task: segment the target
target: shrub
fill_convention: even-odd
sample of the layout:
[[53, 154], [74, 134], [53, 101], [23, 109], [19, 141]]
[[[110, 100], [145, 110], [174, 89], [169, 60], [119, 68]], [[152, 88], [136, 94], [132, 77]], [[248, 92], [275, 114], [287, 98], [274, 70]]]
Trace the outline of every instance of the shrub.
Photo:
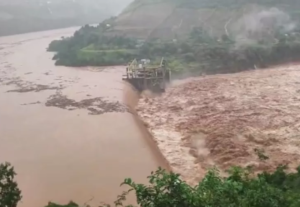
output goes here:
[[[136, 195], [138, 205], [144, 207], [232, 207], [293, 207], [299, 205], [300, 196], [297, 192], [299, 191], [299, 186], [291, 185], [296, 178], [299, 179], [299, 173], [293, 174], [286, 174], [280, 166], [273, 174], [264, 173], [254, 177], [248, 170], [237, 167], [233, 167], [228, 171], [229, 176], [224, 178], [220, 176], [219, 172], [215, 169], [209, 171], [200, 183], [193, 187], [181, 180], [179, 175], [174, 173], [167, 173], [164, 169], [159, 169], [149, 176], [149, 185], [139, 184], [134, 182], [130, 179], [126, 179], [122, 185], [130, 186], [130, 190], [121, 195], [115, 203], [115, 206], [123, 206], [122, 202], [126, 200], [126, 196], [129, 192], [134, 191]], [[108, 207], [111, 205], [104, 205]]]
[[[147, 207], [300, 207], [300, 167], [298, 167], [294, 173], [286, 173], [287, 166], [279, 166], [276, 171], [272, 173], [266, 172], [256, 175], [251, 172], [251, 168], [244, 169], [239, 167], [233, 167], [229, 169], [227, 177], [222, 177], [217, 169], [213, 169], [208, 172], [198, 185], [192, 186], [181, 180], [180, 175], [172, 172], [167, 172], [160, 168], [148, 177], [149, 184], [142, 184], [136, 183], [131, 179], [127, 177], [121, 185], [129, 186], [129, 190], [120, 195], [113, 206], [120, 206], [133, 207], [133, 205], [122, 205], [130, 191], [135, 193], [138, 206]], [[9, 163], [0, 164], [0, 207], [16, 207], [21, 198], [21, 193], [14, 179], [15, 174], [14, 169]], [[78, 207], [80, 206], [72, 201], [65, 205], [61, 205], [50, 202], [44, 207]], [[99, 207], [109, 207], [112, 205], [103, 205]]]

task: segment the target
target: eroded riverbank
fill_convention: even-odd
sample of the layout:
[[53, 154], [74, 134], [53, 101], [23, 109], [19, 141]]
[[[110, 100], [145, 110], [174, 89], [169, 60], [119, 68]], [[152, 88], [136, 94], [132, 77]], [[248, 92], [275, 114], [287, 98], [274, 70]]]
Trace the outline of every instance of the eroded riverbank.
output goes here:
[[[150, 98], [146, 96], [140, 100], [137, 109], [138, 113], [153, 136], [163, 154], [168, 161], [173, 171], [181, 174], [183, 178], [191, 184], [196, 184], [202, 177], [208, 169], [216, 166], [223, 171], [232, 165], [251, 166], [254, 171], [271, 170], [281, 164], [288, 164], [292, 169], [298, 166], [300, 161], [300, 148], [299, 133], [300, 119], [299, 115], [300, 109], [300, 100], [299, 96], [300, 86], [300, 66], [291, 65], [273, 69], [252, 71], [234, 74], [209, 76], [187, 80], [182, 83], [170, 87], [164, 95]], [[255, 153], [258, 149], [270, 158], [267, 162], [261, 161]]]
[[[148, 175], [159, 166], [165, 167], [166, 164], [144, 133], [143, 129], [136, 125], [135, 119], [128, 111], [127, 103], [137, 103], [136, 96], [132, 90], [122, 83], [121, 78], [124, 71], [124, 67], [104, 68], [78, 68], [58, 67], [54, 66], [51, 53], [47, 53], [46, 49], [51, 40], [72, 34], [76, 29], [59, 30], [6, 37], [0, 38], [0, 162], [9, 161], [14, 165], [18, 174], [17, 179], [23, 195], [20, 207], [44, 206], [48, 201], [63, 203], [73, 200], [81, 204], [89, 201], [89, 204], [98, 205], [100, 201], [112, 202], [122, 190], [118, 185], [127, 177], [131, 177], [139, 182], [145, 182]], [[132, 203], [135, 198], [131, 197]]]

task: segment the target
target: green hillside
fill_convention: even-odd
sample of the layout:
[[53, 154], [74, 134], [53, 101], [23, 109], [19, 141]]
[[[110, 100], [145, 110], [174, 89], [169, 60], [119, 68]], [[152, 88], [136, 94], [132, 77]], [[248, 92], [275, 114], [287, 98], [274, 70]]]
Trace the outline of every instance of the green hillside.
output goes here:
[[236, 72], [256, 68], [262, 68], [287, 62], [300, 60], [300, 27], [299, 23], [300, 17], [300, 0], [287, 0], [284, 4], [277, 0], [227, 0], [135, 0], [119, 16], [104, 21], [96, 27], [83, 27], [72, 37], [52, 42], [48, 49], [57, 53], [54, 57], [57, 65], [80, 66], [92, 65], [101, 66], [126, 64], [133, 59], [150, 58], [154, 63], [162, 57], [165, 57], [168, 63], [168, 67], [172, 69], [174, 73], [183, 74], [215, 73]]
[[289, 0], [285, 1], [275, 0], [136, 0], [128, 6], [117, 19], [116, 25], [116, 31], [121, 32], [139, 37], [167, 37], [187, 34], [194, 27], [200, 26], [214, 35], [219, 35], [228, 32], [236, 30], [235, 26], [244, 15], [251, 14], [255, 15], [256, 14], [273, 8], [277, 8], [289, 15], [292, 20], [298, 21], [300, 18], [300, 1], [296, 0]]

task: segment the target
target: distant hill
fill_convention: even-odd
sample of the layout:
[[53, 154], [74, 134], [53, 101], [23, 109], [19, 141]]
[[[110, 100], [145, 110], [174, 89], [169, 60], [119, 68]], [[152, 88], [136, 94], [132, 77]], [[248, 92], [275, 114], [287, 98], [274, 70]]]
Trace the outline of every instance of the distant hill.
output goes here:
[[112, 0], [108, 1], [104, 0], [0, 0], [0, 36], [36, 31], [72, 26], [83, 25], [89, 23], [99, 23], [106, 18], [110, 17], [110, 16], [119, 14], [132, 0]]
[[141, 59], [146, 57], [154, 63], [164, 57], [168, 61], [168, 66], [174, 73], [181, 74], [221, 73], [236, 72], [256, 68], [261, 68], [300, 60], [300, 29], [299, 25], [300, 15], [300, 0], [286, 0], [284, 4], [276, 0], [156, 0], [135, 0], [116, 17], [105, 20], [96, 27], [83, 27], [71, 37], [52, 42], [49, 46], [48, 51], [56, 52], [54, 59], [58, 65], [77, 66], [84, 66], [88, 65], [101, 66], [126, 64], [134, 58]]
[[[270, 24], [291, 24], [296, 24], [300, 18], [300, 0], [288, 0], [284, 1], [278, 0], [135, 0], [120, 14], [116, 21], [116, 31], [142, 38], [149, 37], [174, 37], [187, 34], [195, 27], [202, 27], [213, 35], [221, 35], [227, 33], [237, 34], [241, 31], [250, 31], [260, 26], [255, 23], [255, 20], [269, 21], [271, 16], [273, 20]], [[276, 18], [274, 23], [274, 15]]]

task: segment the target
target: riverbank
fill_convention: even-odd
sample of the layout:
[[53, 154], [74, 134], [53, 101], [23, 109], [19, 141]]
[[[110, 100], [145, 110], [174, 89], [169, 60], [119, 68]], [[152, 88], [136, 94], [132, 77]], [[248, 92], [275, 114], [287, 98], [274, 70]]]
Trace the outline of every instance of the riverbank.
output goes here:
[[[272, 170], [280, 164], [288, 164], [292, 169], [298, 166], [300, 159], [300, 142], [299, 138], [300, 115], [300, 65], [291, 65], [287, 66], [281, 66], [275, 69], [257, 70], [233, 74], [208, 76], [191, 79], [172, 85], [163, 95], [156, 97], [145, 96], [141, 98], [137, 107], [137, 112], [148, 128], [162, 153], [168, 161], [173, 171], [181, 174], [183, 179], [192, 184], [197, 183], [208, 169], [215, 166], [223, 171], [232, 165], [251, 166], [255, 172]], [[261, 161], [254, 151], [260, 151], [269, 157], [269, 161]]]

